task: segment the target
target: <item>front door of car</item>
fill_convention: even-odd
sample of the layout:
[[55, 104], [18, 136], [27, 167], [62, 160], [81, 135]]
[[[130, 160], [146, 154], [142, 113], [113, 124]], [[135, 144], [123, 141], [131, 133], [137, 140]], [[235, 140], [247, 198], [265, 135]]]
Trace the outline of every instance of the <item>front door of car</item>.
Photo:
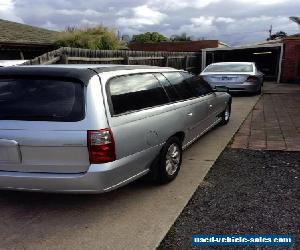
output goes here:
[[[201, 100], [206, 104], [207, 111], [205, 117], [199, 115], [197, 119], [201, 119], [201, 123], [199, 123], [198, 129], [197, 133], [200, 134], [207, 130], [207, 128], [211, 127], [214, 123], [215, 124], [218, 119], [219, 112], [222, 107], [220, 100], [217, 97], [218, 94], [214, 92], [210, 85], [201, 77], [196, 75], [192, 75], [187, 73], [182, 73], [184, 76], [190, 88], [195, 90], [196, 95], [198, 95]], [[204, 109], [202, 108], [206, 105], [198, 103], [202, 107], [197, 107], [200, 109]]]
[[186, 136], [186, 140], [189, 141], [193, 140], [196, 137], [205, 129], [206, 125], [206, 119], [208, 114], [207, 97], [199, 92], [197, 90], [193, 85], [192, 81], [188, 79], [194, 76], [187, 73], [182, 74], [181, 72], [167, 72], [163, 73], [164, 77], [168, 80], [174, 90], [176, 95], [175, 100], [175, 106], [180, 106], [183, 111], [182, 114], [187, 129]]
[[191, 139], [192, 140], [201, 134], [205, 130], [207, 126], [208, 108], [208, 97], [206, 96], [201, 96], [190, 101], [193, 103], [188, 110], [188, 113], [186, 114], [186, 118], [189, 124], [190, 137]]
[[224, 105], [223, 104], [221, 98], [218, 98], [219, 93], [212, 93], [208, 96], [211, 97], [207, 100], [208, 108], [208, 126], [210, 126], [215, 123], [219, 118], [220, 114], [222, 111]]

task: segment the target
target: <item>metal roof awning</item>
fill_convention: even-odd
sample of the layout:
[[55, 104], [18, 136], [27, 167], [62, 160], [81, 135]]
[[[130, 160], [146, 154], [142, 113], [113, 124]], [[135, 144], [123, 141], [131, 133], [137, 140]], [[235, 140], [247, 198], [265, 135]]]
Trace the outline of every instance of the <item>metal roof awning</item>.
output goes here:
[[202, 52], [213, 51], [231, 50], [251, 49], [260, 48], [265, 48], [280, 47], [284, 44], [281, 43], [270, 43], [266, 44], [250, 45], [237, 46], [233, 47], [213, 48], [202, 49]]
[[208, 48], [202, 50], [202, 70], [204, 70], [207, 65], [214, 62], [239, 61], [248, 61], [255, 62], [258, 64], [262, 64], [267, 71], [263, 73], [270, 78], [276, 78], [278, 83], [280, 82], [281, 73], [281, 69], [283, 54], [283, 43], [279, 42], [270, 43], [249, 45], [238, 46], [234, 47], [214, 48]]

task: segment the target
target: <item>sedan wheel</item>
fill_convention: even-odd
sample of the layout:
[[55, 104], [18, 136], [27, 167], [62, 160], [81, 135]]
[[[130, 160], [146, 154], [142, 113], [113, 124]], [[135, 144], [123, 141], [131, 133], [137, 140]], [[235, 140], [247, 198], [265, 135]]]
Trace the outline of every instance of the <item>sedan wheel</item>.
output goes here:
[[262, 93], [262, 86], [260, 84], [260, 87], [258, 91], [257, 90], [256, 94], [259, 95]]

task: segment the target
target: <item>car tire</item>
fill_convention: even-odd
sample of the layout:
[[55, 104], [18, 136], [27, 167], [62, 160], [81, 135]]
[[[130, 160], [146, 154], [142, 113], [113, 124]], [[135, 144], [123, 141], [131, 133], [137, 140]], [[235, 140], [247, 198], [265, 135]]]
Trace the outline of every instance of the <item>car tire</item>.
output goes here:
[[231, 114], [231, 104], [228, 104], [225, 109], [222, 113], [221, 116], [221, 120], [219, 124], [221, 125], [225, 125], [229, 122]]
[[172, 137], [167, 140], [167, 141], [163, 147], [158, 157], [155, 162], [154, 162], [150, 173], [152, 178], [156, 183], [163, 184], [169, 183], [177, 177], [182, 161], [182, 144], [181, 140], [177, 137]]
[[262, 84], [259, 89], [256, 93], [256, 95], [260, 95], [262, 92]]

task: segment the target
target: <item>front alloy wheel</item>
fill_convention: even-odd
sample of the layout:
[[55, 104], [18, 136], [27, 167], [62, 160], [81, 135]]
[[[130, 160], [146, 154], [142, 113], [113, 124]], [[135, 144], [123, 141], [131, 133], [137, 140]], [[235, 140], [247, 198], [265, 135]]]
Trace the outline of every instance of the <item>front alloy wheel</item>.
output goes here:
[[221, 116], [221, 120], [220, 125], [224, 125], [228, 123], [230, 118], [231, 112], [231, 106], [232, 105], [228, 104], [225, 109]]
[[181, 156], [180, 155], [180, 149], [178, 145], [174, 143], [169, 147], [169, 148], [166, 155], [166, 164], [165, 162], [166, 167], [166, 171], [170, 176], [174, 175], [174, 174], [177, 170], [179, 166]]

